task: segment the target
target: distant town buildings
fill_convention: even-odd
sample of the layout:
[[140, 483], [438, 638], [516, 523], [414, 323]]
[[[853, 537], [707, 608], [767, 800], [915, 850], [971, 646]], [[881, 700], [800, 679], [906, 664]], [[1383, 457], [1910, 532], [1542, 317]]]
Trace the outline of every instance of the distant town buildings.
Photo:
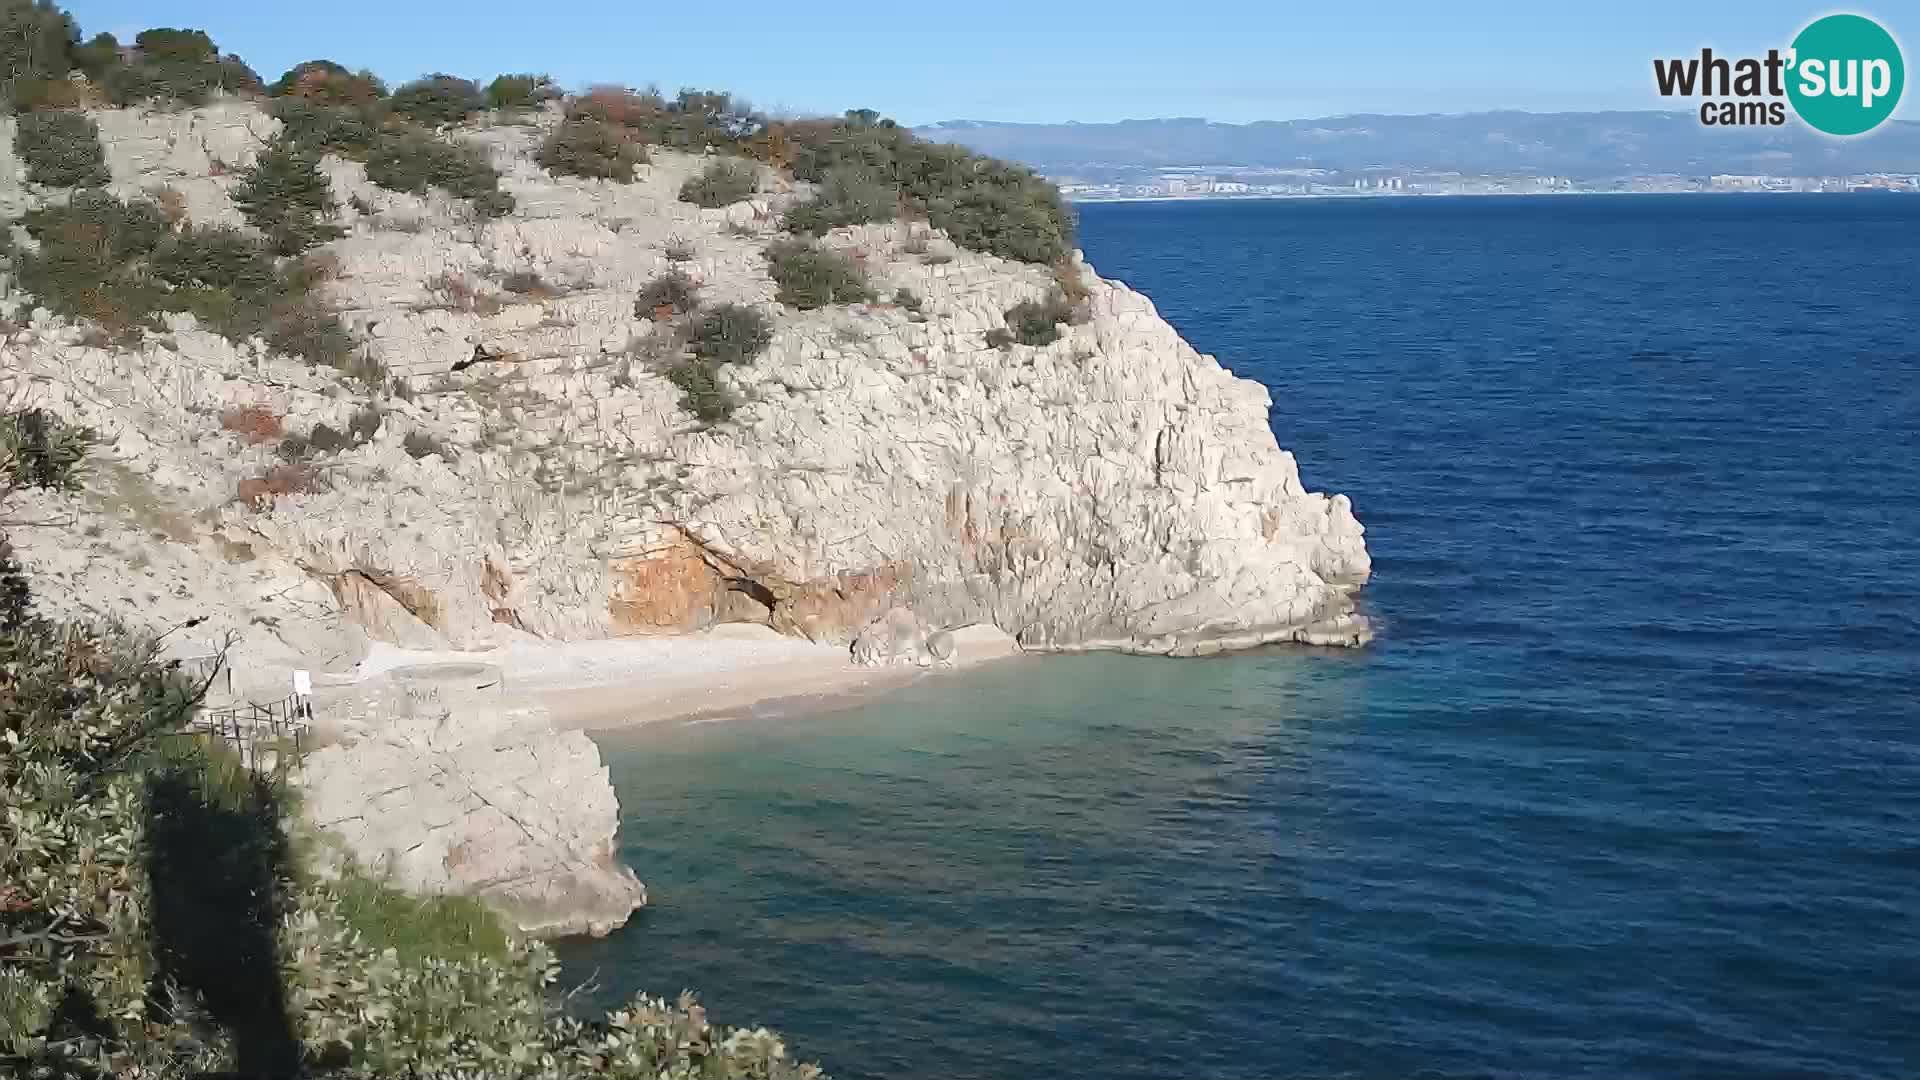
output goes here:
[[1053, 178], [1067, 197], [1076, 200], [1260, 198], [1315, 196], [1366, 196], [1591, 193], [1799, 192], [1920, 192], [1920, 174], [1870, 174], [1812, 177], [1735, 174], [1692, 176], [1665, 174], [1596, 178], [1527, 174], [1503, 175], [1398, 169], [1380, 165], [1354, 170], [1253, 168], [1226, 166], [1187, 166], [1099, 179], [1065, 176]]

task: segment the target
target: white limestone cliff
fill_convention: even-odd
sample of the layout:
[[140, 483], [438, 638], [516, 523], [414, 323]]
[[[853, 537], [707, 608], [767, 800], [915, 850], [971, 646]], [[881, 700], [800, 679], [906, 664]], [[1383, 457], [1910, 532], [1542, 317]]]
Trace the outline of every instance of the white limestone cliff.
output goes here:
[[[0, 400], [7, 409], [42, 407], [101, 432], [100, 488], [76, 506], [39, 505], [53, 522], [15, 537], [45, 605], [72, 614], [112, 614], [162, 630], [199, 617], [198, 636], [239, 635], [237, 671], [350, 668], [370, 639], [417, 647], [481, 648], [522, 633], [558, 640], [682, 632], [743, 620], [819, 641], [848, 644], [886, 611], [907, 609], [926, 644], [950, 628], [993, 623], [1031, 650], [1108, 649], [1187, 655], [1276, 641], [1359, 645], [1370, 633], [1352, 602], [1371, 565], [1348, 499], [1306, 491], [1268, 424], [1269, 392], [1188, 346], [1145, 297], [1077, 262], [1091, 316], [1046, 347], [986, 345], [1008, 308], [1054, 287], [1048, 270], [959, 249], [923, 222], [842, 228], [822, 241], [860, 260], [881, 297], [906, 287], [923, 300], [918, 312], [883, 302], [797, 312], [778, 306], [762, 255], [784, 207], [809, 190], [769, 175], [755, 199], [713, 211], [676, 199], [703, 160], [657, 149], [632, 184], [550, 177], [531, 160], [542, 128], [501, 123], [459, 133], [488, 147], [518, 208], [502, 220], [477, 220], [461, 201], [384, 192], [354, 162], [326, 159], [349, 235], [327, 246], [339, 267], [327, 297], [406, 392], [382, 398], [372, 439], [310, 465], [300, 492], [273, 493], [274, 440], [250, 441], [236, 415], [264, 416], [289, 432], [346, 427], [369, 397], [332, 372], [230, 343], [178, 316], [134, 351], [99, 347], [88, 330], [39, 313], [7, 325], [0, 349]], [[229, 197], [236, 175], [278, 124], [252, 103], [232, 102], [181, 112], [97, 112], [117, 195], [174, 191], [195, 222], [241, 223]], [[757, 362], [723, 369], [744, 404], [729, 421], [709, 428], [687, 414], [648, 349], [659, 328], [633, 312], [636, 291], [675, 264], [701, 283], [703, 301], [755, 304], [775, 320], [775, 339]], [[0, 212], [12, 215], [62, 194], [29, 186], [0, 119]], [[451, 373], [479, 344], [509, 359]]]
[[364, 710], [371, 721], [353, 738], [309, 753], [300, 768], [304, 814], [354, 857], [363, 870], [418, 894], [473, 894], [503, 912], [524, 930], [543, 935], [606, 934], [646, 901], [645, 889], [613, 853], [618, 807], [594, 742], [580, 732], [556, 733], [536, 711], [502, 708], [501, 671], [478, 663], [403, 668], [352, 690], [352, 702], [334, 698], [332, 712]]
[[[1142, 296], [1083, 267], [1093, 317], [1048, 347], [988, 348], [983, 336], [1015, 302], [1043, 297], [1052, 280], [1043, 269], [955, 249], [923, 224], [841, 229], [826, 241], [862, 259], [882, 296], [906, 286], [925, 300], [921, 315], [879, 303], [801, 313], [778, 309], [760, 254], [788, 192], [717, 211], [693, 208], [674, 197], [700, 160], [659, 151], [634, 185], [550, 178], [530, 161], [539, 129], [506, 125], [467, 134], [491, 147], [520, 208], [501, 222], [474, 222], [460, 203], [380, 191], [349, 161], [328, 165], [353, 228], [332, 250], [341, 265], [332, 295], [378, 359], [411, 383], [414, 401], [391, 403], [381, 443], [331, 463], [332, 490], [280, 498], [263, 513], [208, 498], [269, 467], [271, 446], [242, 447], [215, 424], [219, 410], [258, 405], [297, 429], [324, 421], [342, 427], [353, 406], [327, 378], [266, 377], [257, 355], [191, 332], [139, 355], [93, 355], [50, 324], [16, 333], [4, 386], [16, 405], [84, 383], [167, 397], [76, 410], [108, 432], [195, 446], [130, 457], [183, 472], [223, 534], [297, 561], [385, 639], [440, 637], [457, 646], [484, 644], [499, 621], [560, 637], [695, 629], [716, 621], [753, 620], [817, 639], [847, 641], [873, 616], [903, 603], [936, 627], [992, 621], [1033, 649], [1110, 648], [1182, 654], [1272, 640], [1362, 639], [1348, 596], [1370, 569], [1360, 529], [1345, 498], [1308, 492], [1267, 424], [1268, 392], [1190, 348]], [[677, 407], [678, 392], [628, 352], [656, 330], [632, 312], [635, 291], [670, 265], [665, 249], [678, 242], [707, 300], [755, 303], [778, 315], [778, 335], [761, 361], [728, 372], [749, 403], [731, 422], [705, 430]], [[172, 186], [204, 220], [238, 221], [221, 194], [275, 122], [248, 104], [182, 112], [100, 114], [117, 189], [128, 194]], [[443, 437], [458, 459], [401, 462], [388, 451], [413, 429]], [[33, 198], [10, 156], [0, 152], [0, 205], [18, 209]], [[479, 343], [523, 359], [458, 375], [444, 374]], [[534, 272], [561, 295], [516, 297], [499, 284], [511, 272]], [[425, 618], [412, 628], [368, 584]], [[483, 298], [476, 302], [433, 291], [448, 280]]]

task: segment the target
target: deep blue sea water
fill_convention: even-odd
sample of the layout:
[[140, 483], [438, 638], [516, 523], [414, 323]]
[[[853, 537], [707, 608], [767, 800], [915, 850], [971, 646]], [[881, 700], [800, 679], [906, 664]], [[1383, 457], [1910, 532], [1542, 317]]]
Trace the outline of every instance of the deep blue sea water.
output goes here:
[[1110, 205], [1083, 208], [1084, 248], [1101, 271], [1147, 292], [1195, 345], [1274, 389], [1273, 426], [1313, 487], [1352, 495], [1377, 563], [1366, 601], [1386, 629], [1365, 651], [1274, 650], [1219, 659], [1041, 658], [930, 681], [843, 712], [702, 725], [606, 740], [625, 816], [622, 853], [654, 889], [657, 903], [611, 939], [565, 949], [571, 975], [597, 974], [600, 1000], [694, 986], [720, 1019], [768, 1023], [840, 1078], [1916, 1077], [1920, 1066], [1920, 198], [1697, 196]]

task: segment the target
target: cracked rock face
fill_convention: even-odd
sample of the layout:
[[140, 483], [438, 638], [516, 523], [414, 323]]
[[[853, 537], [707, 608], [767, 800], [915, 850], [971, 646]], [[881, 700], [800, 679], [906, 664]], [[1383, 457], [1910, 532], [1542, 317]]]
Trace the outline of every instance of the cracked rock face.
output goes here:
[[[244, 547], [260, 586], [215, 598], [214, 626], [281, 618], [265, 582], [313, 582], [299, 594], [390, 643], [482, 647], [518, 631], [554, 638], [685, 632], [735, 620], [842, 644], [889, 610], [906, 606], [930, 629], [991, 622], [1036, 650], [1103, 648], [1183, 655], [1285, 640], [1356, 645], [1369, 635], [1351, 600], [1371, 565], [1348, 499], [1308, 491], [1268, 425], [1269, 392], [1192, 349], [1143, 296], [1076, 263], [1089, 317], [1048, 346], [988, 347], [1007, 309], [1055, 287], [1049, 270], [960, 250], [922, 222], [848, 227], [822, 240], [863, 263], [880, 298], [911, 289], [918, 309], [881, 302], [798, 312], [777, 305], [762, 255], [783, 207], [809, 190], [769, 175], [754, 199], [715, 211], [679, 203], [675, 193], [703, 159], [659, 150], [632, 185], [549, 177], [531, 161], [541, 127], [501, 125], [460, 132], [490, 150], [519, 208], [501, 221], [477, 221], [461, 202], [380, 191], [353, 161], [326, 160], [349, 235], [327, 247], [340, 263], [328, 297], [409, 392], [386, 401], [373, 438], [311, 464], [312, 482], [278, 495], [264, 481], [275, 447], [222, 428], [232, 409], [264, 409], [291, 431], [347, 426], [362, 403], [331, 374], [223, 341], [180, 317], [136, 352], [105, 352], [43, 312], [6, 341], [0, 393], [11, 409], [40, 405], [103, 431], [114, 457], [196, 525], [173, 562], [201, 560], [208, 580], [234, 577], [230, 552]], [[278, 124], [250, 104], [232, 102], [176, 114], [100, 113], [116, 193], [175, 188], [197, 221], [238, 222], [229, 198], [238, 170]], [[709, 428], [682, 410], [657, 348], [665, 328], [633, 311], [638, 288], [676, 265], [699, 283], [703, 302], [754, 304], [775, 320], [773, 344], [754, 364], [726, 366], [722, 378], [743, 403], [731, 420]], [[32, 189], [0, 137], [0, 205], [17, 210], [60, 194]], [[507, 359], [450, 374], [479, 344]], [[75, 538], [48, 533], [38, 549], [55, 562]], [[69, 599], [86, 605], [83, 566]]]
[[300, 774], [306, 817], [341, 843], [361, 867], [411, 893], [476, 895], [525, 931], [544, 936], [609, 933], [646, 901], [645, 888], [613, 855], [619, 811], [607, 772], [592, 741], [580, 732], [555, 732], [538, 710], [503, 710], [499, 703], [499, 671], [477, 664], [398, 670], [357, 692], [382, 699], [372, 708], [380, 722], [355, 741], [309, 753]]

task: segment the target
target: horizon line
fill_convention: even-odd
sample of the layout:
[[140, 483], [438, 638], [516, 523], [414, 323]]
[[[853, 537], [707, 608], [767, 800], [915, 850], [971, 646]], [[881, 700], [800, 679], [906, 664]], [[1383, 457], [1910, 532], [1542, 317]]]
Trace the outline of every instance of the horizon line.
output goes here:
[[[1418, 119], [1459, 119], [1488, 116], [1515, 115], [1534, 117], [1577, 116], [1649, 116], [1692, 117], [1695, 111], [1680, 109], [1607, 109], [1538, 111], [1511, 108], [1437, 112], [1398, 113], [1392, 112], [1357, 112], [1285, 119], [1266, 119], [1246, 121], [1219, 121], [1200, 116], [1129, 117], [1116, 120], [1098, 121], [1071, 120], [1027, 121], [979, 120], [959, 117], [906, 126], [915, 131], [953, 125], [971, 125], [987, 127], [1020, 127], [1115, 126], [1124, 124], [1199, 123], [1212, 126], [1245, 127], [1267, 124], [1294, 124], [1367, 118]], [[1889, 117], [1885, 123], [1920, 127], [1920, 121]]]

